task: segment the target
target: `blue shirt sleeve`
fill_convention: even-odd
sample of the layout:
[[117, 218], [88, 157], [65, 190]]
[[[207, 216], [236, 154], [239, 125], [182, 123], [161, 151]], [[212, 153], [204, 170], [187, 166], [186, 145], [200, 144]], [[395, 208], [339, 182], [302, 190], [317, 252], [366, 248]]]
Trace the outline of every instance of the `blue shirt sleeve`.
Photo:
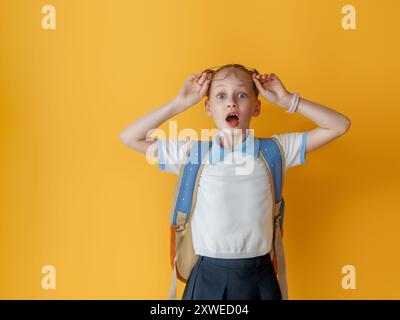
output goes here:
[[306, 161], [306, 147], [308, 132], [303, 132], [302, 137], [301, 147], [300, 154], [300, 160], [301, 164], [304, 164]]

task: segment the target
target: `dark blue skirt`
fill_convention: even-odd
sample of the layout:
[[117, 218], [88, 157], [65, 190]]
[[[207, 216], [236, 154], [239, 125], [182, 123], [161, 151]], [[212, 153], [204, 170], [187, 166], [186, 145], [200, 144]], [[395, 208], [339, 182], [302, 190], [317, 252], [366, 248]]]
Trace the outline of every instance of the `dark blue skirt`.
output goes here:
[[269, 253], [265, 255], [249, 258], [228, 259], [220, 258], [215, 258], [199, 255], [198, 259], [191, 272], [183, 293], [182, 300], [282, 300], [281, 292], [274, 268]]

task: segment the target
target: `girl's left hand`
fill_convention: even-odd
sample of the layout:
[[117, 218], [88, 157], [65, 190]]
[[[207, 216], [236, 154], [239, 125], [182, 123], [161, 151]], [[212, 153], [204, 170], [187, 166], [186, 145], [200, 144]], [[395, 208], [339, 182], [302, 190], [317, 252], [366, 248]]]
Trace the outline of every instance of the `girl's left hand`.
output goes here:
[[268, 74], [253, 74], [253, 79], [259, 91], [266, 99], [272, 103], [276, 104], [286, 109], [290, 107], [286, 105], [290, 98], [291, 94], [287, 91], [282, 82], [278, 77], [278, 76], [273, 73]]

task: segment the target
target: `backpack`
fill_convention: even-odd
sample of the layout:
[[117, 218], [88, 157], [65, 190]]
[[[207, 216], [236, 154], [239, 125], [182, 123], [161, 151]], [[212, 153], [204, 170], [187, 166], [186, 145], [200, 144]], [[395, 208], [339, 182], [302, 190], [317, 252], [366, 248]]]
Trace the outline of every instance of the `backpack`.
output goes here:
[[[185, 153], [185, 157], [181, 166], [173, 200], [172, 209], [170, 215], [170, 262], [173, 270], [170, 288], [168, 296], [168, 300], [176, 300], [177, 280], [178, 279], [185, 283], [188, 281], [190, 273], [197, 261], [198, 257], [195, 253], [193, 247], [190, 220], [191, 215], [194, 209], [197, 196], [197, 189], [200, 176], [205, 163], [204, 159], [208, 154], [213, 141], [206, 141], [200, 140], [189, 142]], [[273, 209], [273, 234], [272, 247], [270, 252], [275, 272], [276, 272], [283, 300], [288, 300], [288, 294], [286, 276], [286, 269], [284, 249], [282, 241], [283, 231], [284, 201], [282, 194], [282, 189], [284, 177], [285, 156], [280, 144], [274, 136], [270, 138], [254, 138], [255, 144], [259, 149], [259, 155], [262, 159], [271, 182], [272, 199], [275, 199]]]

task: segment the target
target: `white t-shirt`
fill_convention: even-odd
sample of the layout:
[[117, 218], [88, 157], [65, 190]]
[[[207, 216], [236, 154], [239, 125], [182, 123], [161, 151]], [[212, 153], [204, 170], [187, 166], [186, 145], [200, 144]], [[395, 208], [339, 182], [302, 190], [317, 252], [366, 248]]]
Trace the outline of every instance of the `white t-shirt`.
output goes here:
[[[224, 152], [221, 159], [207, 159], [199, 180], [196, 203], [191, 217], [192, 239], [195, 253], [200, 255], [218, 258], [245, 258], [263, 255], [271, 250], [273, 230], [272, 215], [273, 202], [271, 190], [271, 183], [262, 161], [256, 152], [250, 152], [255, 148], [247, 148], [242, 152], [242, 145], [250, 146], [253, 137], [250, 132], [243, 144], [232, 151], [222, 148], [218, 143], [219, 135], [214, 136], [210, 154]], [[280, 143], [285, 156], [285, 171], [289, 168], [305, 163], [307, 132], [292, 132], [273, 135]], [[157, 143], [159, 158], [159, 168], [171, 173], [178, 174], [181, 165], [179, 156], [188, 141], [184, 140], [163, 140], [159, 139]], [[244, 174], [237, 174], [237, 169], [244, 166], [243, 162], [235, 161], [237, 159], [252, 161], [252, 170]]]

